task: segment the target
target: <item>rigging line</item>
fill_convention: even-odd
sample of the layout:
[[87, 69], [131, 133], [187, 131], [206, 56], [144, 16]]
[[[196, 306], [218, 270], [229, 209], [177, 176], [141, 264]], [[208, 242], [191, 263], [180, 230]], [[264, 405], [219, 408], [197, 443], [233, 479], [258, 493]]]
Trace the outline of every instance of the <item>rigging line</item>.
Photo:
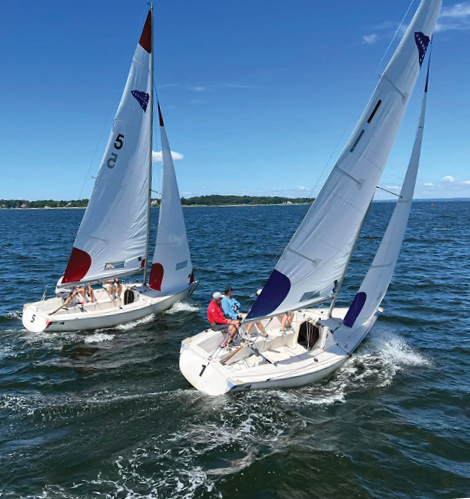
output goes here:
[[376, 69], [375, 74], [379, 73], [382, 64], [397, 36], [400, 31], [403, 24], [410, 11], [411, 8], [415, 1], [416, 0], [411, 0], [411, 2], [405, 14], [402, 19], [393, 36], [380, 61]]
[[[91, 159], [89, 164], [88, 169], [86, 174], [79, 194], [79, 198], [77, 199], [82, 199], [83, 191], [84, 193], [85, 186], [90, 175], [89, 175], [92, 167], [95, 160], [98, 149], [100, 147], [104, 132], [109, 122], [109, 114], [111, 113], [107, 113], [107, 115], [103, 123], [98, 141], [97, 142]], [[96, 177], [92, 177], [95, 179], [96, 181]]]
[[[317, 190], [319, 184], [325, 173], [325, 172], [330, 165], [333, 157], [336, 153], [341, 142], [343, 142], [344, 137], [352, 122], [357, 114], [361, 104], [360, 103], [353, 112], [332, 151], [320, 174], [316, 183], [312, 188], [310, 192], [310, 197], [313, 197], [313, 193]], [[411, 8], [415, 1], [416, 0], [411, 0], [407, 10], [400, 23], [382, 57], [374, 73], [375, 76], [379, 71], [381, 66], [400, 30], [405, 20], [409, 13]]]

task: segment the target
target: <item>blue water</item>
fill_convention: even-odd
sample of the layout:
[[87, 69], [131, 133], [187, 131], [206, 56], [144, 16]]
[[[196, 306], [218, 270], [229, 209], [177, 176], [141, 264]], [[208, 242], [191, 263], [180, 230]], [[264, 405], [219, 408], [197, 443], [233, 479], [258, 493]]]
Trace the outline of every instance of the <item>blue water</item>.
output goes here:
[[[212, 292], [230, 284], [246, 309], [252, 302], [254, 292], [263, 284], [289, 238], [305, 214], [307, 206], [198, 208], [184, 209], [196, 275], [201, 284], [190, 302], [177, 305], [165, 314], [113, 329], [82, 333], [34, 334], [24, 331], [20, 316], [23, 303], [39, 299], [47, 286], [49, 295], [64, 269], [83, 210], [0, 210], [0, 460], [0, 490], [4, 497], [204, 497], [317, 498], [470, 497], [470, 202], [415, 202], [394, 280], [383, 303], [384, 312], [366, 341], [346, 365], [322, 383], [297, 389], [241, 393], [210, 399], [191, 388], [178, 370], [179, 343], [205, 327], [205, 308]], [[390, 203], [375, 203], [372, 208], [343, 288], [340, 302], [346, 305], [354, 294], [374, 254], [394, 205]]]

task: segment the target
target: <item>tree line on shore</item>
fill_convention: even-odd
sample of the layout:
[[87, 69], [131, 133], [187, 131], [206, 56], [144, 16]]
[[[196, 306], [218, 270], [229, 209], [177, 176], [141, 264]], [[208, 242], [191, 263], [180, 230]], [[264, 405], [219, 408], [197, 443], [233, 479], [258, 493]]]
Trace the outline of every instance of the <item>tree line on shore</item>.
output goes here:
[[[279, 196], [249, 196], [245, 195], [241, 196], [233, 195], [206, 195], [204, 196], [197, 196], [188, 198], [182, 197], [181, 200], [183, 206], [212, 206], [235, 205], [264, 205], [271, 204], [275, 205], [290, 204], [303, 204], [312, 202], [314, 198], [291, 198]], [[38, 200], [34, 201], [22, 200], [12, 200], [0, 199], [0, 209], [64, 208], [85, 208], [88, 204], [89, 199], [73, 200], [68, 201], [58, 200]], [[151, 205], [158, 205], [160, 201], [159, 199], [153, 199]]]

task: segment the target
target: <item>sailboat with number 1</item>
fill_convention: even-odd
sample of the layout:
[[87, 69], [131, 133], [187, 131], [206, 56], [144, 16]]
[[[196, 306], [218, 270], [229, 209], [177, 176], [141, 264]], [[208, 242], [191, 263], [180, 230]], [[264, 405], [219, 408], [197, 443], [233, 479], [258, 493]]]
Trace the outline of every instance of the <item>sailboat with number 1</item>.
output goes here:
[[[102, 288], [94, 291], [95, 302], [82, 303], [85, 297], [78, 293], [69, 303], [58, 296], [24, 305], [22, 321], [25, 327], [32, 332], [83, 330], [114, 326], [166, 310], [176, 302], [185, 299], [193, 293], [198, 283], [194, 279], [186, 231], [175, 172], [160, 106], [158, 110], [162, 145], [162, 159], [163, 165], [161, 202], [156, 242], [150, 276], [147, 271], [148, 265], [152, 174], [153, 94], [153, 9], [151, 6], [134, 56], [128, 78], [89, 203], [84, 215], [66, 268], [60, 283], [62, 288], [85, 288], [94, 284], [103, 284]], [[114, 279], [143, 273], [143, 282], [123, 283], [119, 293], [111, 287]]]
[[[285, 250], [256, 301], [246, 317], [242, 330], [247, 323], [262, 324], [269, 337], [254, 334], [243, 333], [241, 345], [222, 349], [220, 334], [209, 329], [181, 343], [180, 369], [191, 384], [207, 394], [216, 395], [231, 391], [298, 386], [317, 381], [332, 373], [348, 359], [373, 327], [381, 310], [380, 305], [390, 284], [404, 236], [411, 206], [418, 168], [423, 130], [427, 91], [426, 83], [417, 135], [408, 168], [395, 209], [371, 266], [349, 308], [336, 307], [336, 301], [356, 243], [401, 122], [431, 38], [441, 6], [441, 0], [423, 0], [395, 53], [384, 72], [361, 119], [317, 198]], [[291, 326], [284, 330], [279, 329], [285, 313], [290, 314]]]

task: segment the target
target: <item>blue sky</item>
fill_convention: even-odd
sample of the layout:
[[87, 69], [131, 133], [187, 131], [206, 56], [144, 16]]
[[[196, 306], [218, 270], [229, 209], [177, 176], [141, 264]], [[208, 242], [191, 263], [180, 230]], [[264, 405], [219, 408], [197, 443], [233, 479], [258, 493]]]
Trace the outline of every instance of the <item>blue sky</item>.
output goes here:
[[[409, 4], [409, 0], [381, 1], [377, 0], [313, 2], [309, 0], [175, 0], [158, 2], [155, 10], [156, 32], [156, 83], [172, 149], [184, 157], [175, 163], [182, 195], [229, 194], [308, 196], [318, 191], [352, 131], [391, 53], [379, 64]], [[0, 7], [0, 48], [3, 73], [0, 97], [0, 198], [45, 199], [74, 199], [89, 196], [126, 78], [146, 14], [146, 3], [133, 0], [100, 0], [23, 2], [3, 0]], [[445, 1], [434, 45], [426, 127], [416, 197], [470, 197], [470, 100], [469, 96], [470, 2]], [[380, 185], [391, 189], [400, 185], [410, 154], [416, 128], [423, 85], [423, 73], [418, 83]], [[153, 188], [159, 190], [157, 170]], [[408, 19], [419, 4], [415, 0]]]

